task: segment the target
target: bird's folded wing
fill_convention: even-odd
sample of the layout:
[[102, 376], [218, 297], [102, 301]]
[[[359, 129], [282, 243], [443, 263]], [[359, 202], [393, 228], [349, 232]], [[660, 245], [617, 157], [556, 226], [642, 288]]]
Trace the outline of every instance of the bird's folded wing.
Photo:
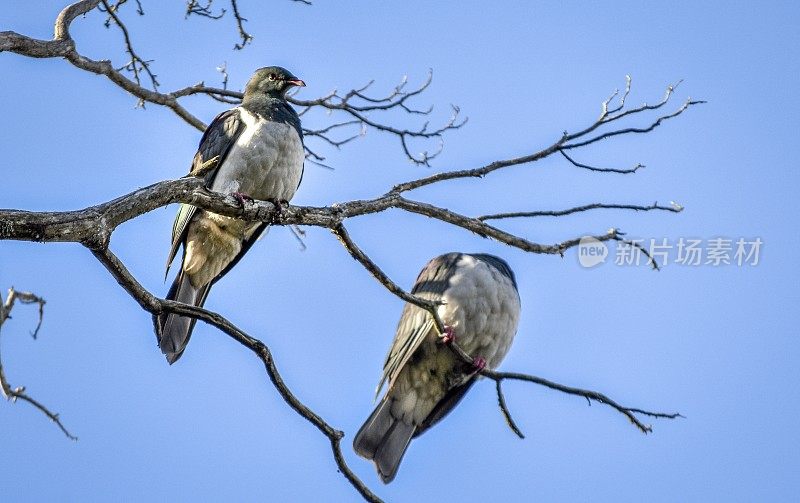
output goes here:
[[422, 309], [411, 304], [406, 304], [398, 326], [397, 333], [384, 365], [383, 375], [376, 389], [376, 398], [386, 382], [390, 389], [394, 381], [406, 363], [423, 341], [434, 325], [431, 315]]
[[[434, 320], [428, 312], [412, 304], [406, 304], [400, 319], [394, 341], [385, 361], [383, 375], [376, 391], [376, 397], [386, 382], [390, 388], [397, 376], [422, 343], [427, 335], [434, 327]], [[411, 293], [427, 300], [440, 301], [450, 284], [450, 280], [456, 272], [456, 266], [462, 255], [458, 253], [451, 253], [433, 259], [423, 268], [416, 281]]]
[[[215, 165], [204, 167], [205, 177], [205, 186], [210, 187], [219, 171], [219, 167], [224, 163], [232, 147], [236, 142], [245, 127], [238, 108], [234, 108], [218, 115], [207, 128], [202, 137], [197, 152], [194, 157], [190, 173], [194, 172], [207, 161], [216, 158]], [[167, 263], [167, 272], [183, 240], [186, 229], [196, 210], [196, 206], [181, 204], [172, 228], [172, 244]]]

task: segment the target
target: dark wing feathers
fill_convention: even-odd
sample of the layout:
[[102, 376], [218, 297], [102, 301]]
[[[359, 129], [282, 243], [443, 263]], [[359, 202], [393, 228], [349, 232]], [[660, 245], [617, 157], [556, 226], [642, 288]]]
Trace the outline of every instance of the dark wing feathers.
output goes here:
[[470, 254], [475, 258], [493, 267], [506, 277], [510, 279], [515, 289], [517, 289], [517, 285], [514, 273], [506, 261], [494, 255], [479, 253], [475, 254]]
[[[420, 308], [411, 304], [407, 304], [404, 309], [399, 322], [395, 339], [386, 359], [381, 380], [376, 391], [376, 396], [387, 381], [389, 388], [403, 367], [416, 351], [434, 325], [432, 317]], [[450, 253], [435, 258], [427, 263], [419, 275], [412, 289], [412, 293], [431, 300], [439, 300], [448, 288], [450, 279], [454, 273], [458, 262], [464, 254], [458, 253]]]
[[[241, 133], [245, 127], [238, 108], [234, 108], [221, 113], [216, 117], [205, 131], [200, 141], [198, 150], [193, 160], [192, 171], [196, 169], [204, 162], [219, 155], [216, 167], [222, 164]], [[213, 180], [216, 170], [215, 168], [206, 178], [207, 187]]]
[[466, 382], [450, 389], [446, 394], [436, 405], [429, 415], [417, 426], [413, 438], [417, 437], [426, 431], [437, 423], [442, 419], [459, 403], [466, 393], [476, 381], [477, 376], [473, 376]]
[[462, 253], [452, 252], [432, 259], [423, 269], [418, 276], [411, 292], [415, 294], [422, 293], [430, 293], [438, 296], [442, 296], [448, 287], [450, 279], [455, 271], [456, 265], [463, 255]]
[[[241, 119], [239, 108], [234, 108], [221, 113], [212, 122], [205, 131], [200, 141], [197, 153], [195, 154], [190, 172], [194, 172], [197, 168], [207, 161], [215, 157], [219, 157], [214, 166], [207, 170], [205, 177], [205, 186], [210, 187], [216, 176], [219, 167], [223, 164], [231, 149], [246, 126]], [[172, 235], [172, 244], [167, 263], [167, 272], [183, 240], [186, 229], [196, 210], [193, 205], [181, 204], [173, 226]]]
[[196, 210], [196, 207], [188, 204], [181, 203], [173, 225], [172, 234], [172, 242], [166, 265], [165, 280], [168, 275], [171, 264], [184, 238], [184, 234], [187, 227]]

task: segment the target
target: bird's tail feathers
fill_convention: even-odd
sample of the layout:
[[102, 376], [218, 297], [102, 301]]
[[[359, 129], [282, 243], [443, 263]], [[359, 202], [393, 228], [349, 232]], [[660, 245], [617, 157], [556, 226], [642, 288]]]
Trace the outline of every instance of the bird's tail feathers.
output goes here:
[[391, 412], [392, 400], [386, 397], [376, 408], [355, 436], [353, 446], [357, 454], [373, 461], [383, 482], [388, 483], [393, 480], [407, 448], [416, 430], [414, 424], [408, 424], [393, 416]]
[[[189, 340], [196, 321], [195, 319], [171, 313], [159, 317], [159, 346], [170, 364], [175, 363], [181, 356]], [[174, 281], [165, 299], [202, 307], [211, 284], [197, 288], [193, 286], [182, 268]]]

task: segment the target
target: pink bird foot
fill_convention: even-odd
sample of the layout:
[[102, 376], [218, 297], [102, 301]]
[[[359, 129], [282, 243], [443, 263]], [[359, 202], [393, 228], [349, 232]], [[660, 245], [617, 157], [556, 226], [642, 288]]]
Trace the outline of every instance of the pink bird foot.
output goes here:
[[456, 341], [456, 335], [454, 329], [450, 326], [445, 326], [444, 332], [442, 335], [442, 344], [450, 344]]
[[486, 359], [481, 356], [479, 356], [474, 358], [472, 364], [475, 372], [477, 373], [482, 371], [486, 366]]
[[271, 223], [276, 224], [280, 223], [283, 216], [284, 212], [289, 206], [288, 200], [284, 199], [269, 198], [265, 200], [275, 205], [276, 211], [272, 214]]
[[281, 199], [270, 198], [266, 199], [266, 200], [270, 202], [276, 206], [280, 208], [289, 206], [289, 201], [285, 199]]
[[239, 192], [235, 192], [231, 194], [240, 204], [243, 208], [245, 205], [245, 201], [253, 202], [254, 200], [252, 197], [246, 194]]

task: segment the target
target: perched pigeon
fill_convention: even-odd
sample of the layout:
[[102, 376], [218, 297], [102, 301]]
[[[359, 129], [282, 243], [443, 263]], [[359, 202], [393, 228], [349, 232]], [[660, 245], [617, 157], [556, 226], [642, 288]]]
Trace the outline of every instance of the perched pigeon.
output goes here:
[[[354, 449], [360, 455], [373, 461], [384, 484], [392, 481], [410, 441], [438, 422], [455, 407], [474, 382], [478, 371], [486, 367], [494, 369], [505, 356], [516, 333], [520, 312], [520, 301], [514, 275], [506, 262], [496, 256], [481, 254], [450, 253], [432, 259], [420, 273], [412, 290], [415, 295], [426, 299], [445, 302], [437, 310], [447, 329], [445, 336], [440, 338], [429, 313], [412, 304], [406, 304], [401, 316], [394, 341], [384, 365], [383, 375], [377, 393], [388, 380], [387, 393], [355, 436]], [[445, 344], [454, 339], [474, 360], [472, 364], [463, 362]]]
[[[304, 159], [303, 137], [298, 115], [285, 98], [286, 91], [294, 86], [305, 86], [304, 82], [285, 69], [278, 67], [266, 67], [256, 71], [246, 85], [242, 104], [217, 116], [203, 134], [198, 150], [193, 160], [191, 173], [205, 176], [206, 185], [210, 190], [233, 195], [243, 204], [245, 199], [269, 200], [282, 203], [292, 199], [302, 178]], [[235, 265], [265, 230], [267, 223], [250, 223], [202, 210], [182, 203], [173, 226], [172, 244], [167, 263], [167, 272], [179, 248], [183, 244], [181, 268], [165, 298], [196, 306], [202, 306], [212, 285]], [[188, 342], [196, 320], [174, 314], [161, 315], [157, 321], [159, 345], [170, 365], [179, 359]]]

